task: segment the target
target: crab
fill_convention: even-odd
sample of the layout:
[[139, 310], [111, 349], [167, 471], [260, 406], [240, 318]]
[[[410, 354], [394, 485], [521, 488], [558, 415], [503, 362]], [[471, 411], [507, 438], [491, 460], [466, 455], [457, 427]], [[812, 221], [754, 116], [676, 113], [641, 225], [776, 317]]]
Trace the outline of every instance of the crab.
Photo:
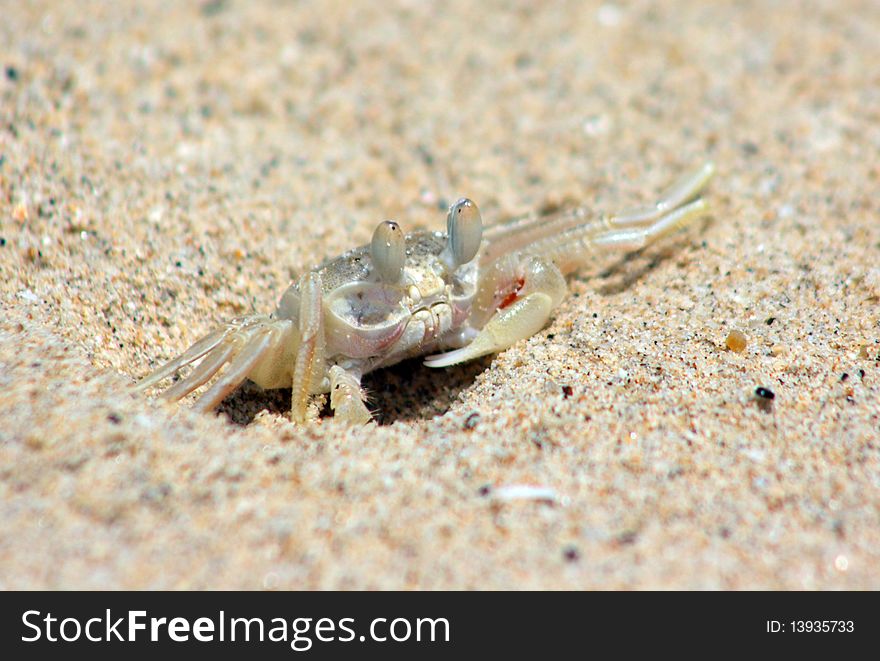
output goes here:
[[654, 205], [608, 216], [592, 216], [582, 207], [520, 218], [484, 228], [478, 206], [464, 197], [449, 207], [446, 232], [421, 230], [405, 234], [398, 223], [388, 220], [377, 225], [370, 244], [353, 249], [305, 273], [283, 293], [274, 313], [240, 316], [197, 341], [180, 356], [163, 365], [139, 382], [139, 389], [149, 388], [202, 359], [188, 374], [162, 392], [165, 398], [177, 401], [221, 374], [193, 406], [199, 411], [211, 411], [247, 378], [266, 389], [292, 387], [290, 417], [294, 423], [305, 423], [311, 396], [329, 393], [333, 416], [353, 425], [372, 421], [361, 384], [362, 375], [416, 356], [426, 356], [423, 363], [430, 368], [447, 367], [499, 352], [541, 331], [567, 293], [566, 277], [586, 265], [598, 250], [633, 251], [671, 233], [706, 213], [708, 206], [701, 194], [715, 170], [708, 162], [668, 188]]

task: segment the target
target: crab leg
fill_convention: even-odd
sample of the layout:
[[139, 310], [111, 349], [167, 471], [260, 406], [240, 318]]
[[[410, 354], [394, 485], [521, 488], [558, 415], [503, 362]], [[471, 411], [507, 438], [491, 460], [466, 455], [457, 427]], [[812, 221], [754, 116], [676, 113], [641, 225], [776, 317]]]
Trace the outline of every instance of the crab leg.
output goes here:
[[329, 369], [330, 387], [330, 403], [335, 417], [348, 424], [355, 425], [368, 423], [373, 419], [364, 402], [365, 396], [360, 386], [360, 376], [352, 370], [346, 370], [336, 364]]
[[228, 326], [214, 331], [196, 342], [180, 356], [164, 364], [137, 383], [136, 388], [143, 391], [175, 373], [179, 369], [197, 360], [217, 347], [231, 331]]
[[672, 211], [695, 199], [705, 187], [715, 172], [713, 163], [707, 163], [697, 169], [688, 173], [664, 191], [654, 205], [626, 211], [607, 217], [600, 217], [588, 221], [588, 211], [583, 208], [564, 211], [554, 216], [523, 219], [488, 228], [485, 235], [488, 240], [488, 244], [480, 257], [480, 264], [489, 265], [503, 255], [530, 247], [534, 244], [550, 240], [571, 233], [586, 239], [620, 227], [641, 226], [653, 223]]
[[672, 233], [685, 225], [708, 210], [708, 204], [702, 199], [698, 199], [669, 213], [647, 227], [636, 227], [631, 229], [626, 227], [617, 228], [595, 236], [592, 240], [592, 245], [599, 247], [607, 246], [625, 250], [638, 250], [652, 241]]
[[582, 267], [595, 252], [610, 248], [621, 251], [631, 251], [640, 249], [652, 242], [681, 228], [702, 215], [708, 210], [708, 205], [703, 199], [698, 199], [663, 216], [647, 227], [624, 227], [611, 229], [601, 233], [574, 228], [558, 236], [535, 245], [534, 250], [552, 259], [564, 273], [571, 273]]
[[711, 163], [707, 163], [699, 168], [686, 174], [666, 190], [655, 204], [641, 209], [634, 209], [611, 216], [607, 223], [613, 227], [634, 226], [643, 226], [654, 222], [669, 212], [681, 207], [696, 198], [702, 191], [715, 173], [715, 166]]
[[243, 344], [240, 338], [233, 337], [210, 353], [200, 364], [196, 366], [186, 378], [182, 379], [162, 393], [162, 397], [175, 401], [184, 397], [210, 380], [229, 360], [234, 358], [241, 349]]
[[194, 410], [205, 412], [213, 409], [245, 380], [259, 361], [263, 359], [264, 355], [278, 340], [280, 333], [272, 327], [261, 328], [255, 333], [256, 337], [247, 337], [244, 346], [239, 350], [231, 361], [228, 368], [211, 388], [201, 396], [194, 406]]
[[324, 374], [324, 347], [322, 285], [321, 276], [314, 272], [303, 275], [299, 288], [301, 296], [299, 316], [300, 345], [296, 354], [292, 383], [291, 419], [298, 423], [305, 422], [309, 395], [319, 386]]

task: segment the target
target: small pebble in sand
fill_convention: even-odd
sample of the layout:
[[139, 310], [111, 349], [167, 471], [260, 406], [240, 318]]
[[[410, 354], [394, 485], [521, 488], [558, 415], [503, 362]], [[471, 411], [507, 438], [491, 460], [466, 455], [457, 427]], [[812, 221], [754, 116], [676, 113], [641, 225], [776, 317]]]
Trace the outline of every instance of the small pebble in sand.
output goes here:
[[20, 222], [24, 222], [28, 220], [28, 212], [27, 208], [24, 204], [20, 203], [13, 208], [12, 216], [15, 221]]
[[726, 339], [726, 345], [729, 350], [736, 352], [742, 352], [746, 347], [748, 342], [746, 336], [741, 331], [735, 330], [731, 330]]
[[465, 420], [463, 426], [465, 430], [470, 431], [476, 428], [479, 423], [480, 417], [479, 413], [473, 411]]
[[758, 407], [765, 413], [770, 413], [773, 408], [773, 401], [775, 398], [775, 393], [771, 390], [765, 387], [759, 386], [754, 391]]
[[576, 562], [580, 559], [581, 555], [579, 549], [574, 546], [569, 546], [564, 549], [563, 554], [564, 559], [569, 562]]

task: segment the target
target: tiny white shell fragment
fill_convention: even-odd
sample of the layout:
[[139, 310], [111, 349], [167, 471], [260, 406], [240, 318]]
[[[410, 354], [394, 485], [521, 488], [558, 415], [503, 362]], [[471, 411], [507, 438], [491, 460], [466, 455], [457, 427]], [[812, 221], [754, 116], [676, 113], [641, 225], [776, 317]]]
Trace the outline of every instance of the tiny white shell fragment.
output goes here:
[[27, 288], [18, 292], [18, 296], [24, 300], [33, 303], [39, 303], [40, 299], [34, 292]]
[[527, 500], [554, 503], [559, 500], [557, 493], [551, 488], [542, 486], [526, 485], [509, 485], [500, 487], [494, 490], [493, 497], [496, 500], [506, 502], [517, 500]]

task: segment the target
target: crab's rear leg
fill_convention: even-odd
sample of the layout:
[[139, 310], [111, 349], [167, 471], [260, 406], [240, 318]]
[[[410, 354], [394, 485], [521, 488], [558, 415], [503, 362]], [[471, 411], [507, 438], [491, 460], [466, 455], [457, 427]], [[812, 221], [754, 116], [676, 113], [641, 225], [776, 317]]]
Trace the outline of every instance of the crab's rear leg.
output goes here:
[[141, 390], [155, 385], [181, 368], [201, 360], [186, 377], [181, 379], [163, 392], [162, 397], [174, 401], [179, 400], [202, 386], [220, 372], [220, 377], [202, 396], [194, 406], [194, 410], [206, 411], [212, 409], [249, 376], [282, 353], [285, 343], [290, 342], [290, 322], [265, 315], [251, 315], [234, 320], [198, 341], [179, 357], [160, 367], [135, 386]]
[[[460, 349], [428, 357], [425, 361], [427, 367], [446, 367], [498, 352], [511, 346], [519, 340], [528, 338], [540, 331], [548, 322], [555, 308], [565, 296], [567, 287], [563, 274], [550, 260], [540, 256], [526, 256], [514, 267], [516, 280], [521, 286], [501, 301], [500, 306], [478, 332], [470, 343]], [[494, 290], [501, 290], [504, 284], [492, 282], [492, 278], [480, 284]], [[499, 280], [510, 279], [503, 268], [494, 272]]]
[[480, 256], [481, 265], [491, 265], [506, 255], [520, 251], [527, 251], [537, 254], [553, 251], [557, 245], [564, 245], [588, 255], [585, 239], [624, 228], [644, 227], [659, 222], [671, 213], [697, 199], [714, 175], [715, 167], [712, 163], [707, 163], [687, 173], [662, 192], [654, 204], [592, 219], [584, 208], [569, 210], [553, 216], [523, 219], [489, 228], [486, 233], [487, 244]]
[[199, 399], [193, 406], [193, 410], [204, 412], [212, 410], [239, 386], [251, 373], [260, 362], [264, 360], [269, 354], [277, 349], [283, 335], [282, 330], [270, 324], [255, 332], [250, 338], [238, 337], [234, 338], [233, 343], [237, 345], [231, 350], [229, 358], [224, 357], [224, 361], [229, 359], [229, 365], [220, 377]]
[[705, 199], [699, 198], [667, 211], [658, 216], [656, 212], [644, 215], [636, 213], [610, 220], [601, 230], [590, 224], [573, 227], [555, 236], [551, 236], [531, 244], [529, 250], [550, 259], [567, 275], [591, 264], [597, 254], [612, 251], [632, 251], [641, 249], [653, 242], [674, 232], [707, 213], [709, 206]]
[[665, 190], [655, 204], [640, 208], [627, 210], [613, 215], [606, 220], [611, 227], [644, 226], [658, 222], [662, 217], [696, 199], [705, 188], [715, 173], [715, 165], [709, 161], [698, 168], [687, 173]]
[[[181, 355], [158, 368], [138, 382], [136, 389], [145, 390], [155, 385], [177, 372], [180, 368], [191, 364], [221, 345], [230, 333], [234, 331], [228, 324], [226, 327], [215, 330], [195, 343]], [[193, 388], [180, 395], [181, 397], [194, 388]]]
[[698, 199], [673, 211], [646, 226], [616, 228], [597, 235], [592, 240], [592, 244], [598, 248], [611, 248], [621, 250], [638, 250], [656, 240], [672, 233], [705, 213], [708, 209], [708, 205], [704, 199]]

